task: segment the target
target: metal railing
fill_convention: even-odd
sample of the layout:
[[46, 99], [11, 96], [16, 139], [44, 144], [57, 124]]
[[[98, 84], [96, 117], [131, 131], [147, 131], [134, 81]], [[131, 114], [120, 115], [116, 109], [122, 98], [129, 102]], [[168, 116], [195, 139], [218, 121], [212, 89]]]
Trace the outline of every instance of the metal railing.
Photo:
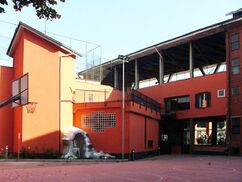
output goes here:
[[132, 90], [130, 96], [131, 101], [141, 105], [145, 107], [149, 108], [156, 111], [157, 112], [161, 112], [161, 104], [156, 101], [153, 99], [147, 96], [136, 90]]
[[[75, 93], [74, 98], [75, 103], [81, 103], [100, 102], [121, 102], [122, 100], [122, 92], [116, 89], [93, 90], [82, 90], [78, 89]], [[157, 112], [161, 112], [161, 107], [160, 103], [136, 90], [132, 90], [125, 93], [125, 102], [132, 102], [153, 110]]]

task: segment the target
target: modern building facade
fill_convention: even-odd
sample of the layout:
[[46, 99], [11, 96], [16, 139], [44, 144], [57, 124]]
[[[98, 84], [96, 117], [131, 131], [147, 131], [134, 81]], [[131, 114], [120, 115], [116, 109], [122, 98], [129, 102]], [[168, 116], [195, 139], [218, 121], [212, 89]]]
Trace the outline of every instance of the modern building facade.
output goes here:
[[[125, 89], [131, 88], [153, 99], [162, 105], [161, 116], [159, 130], [159, 146], [164, 153], [187, 153], [206, 152], [227, 153], [241, 155], [242, 150], [241, 119], [241, 96], [240, 91], [241, 83], [241, 69], [240, 62], [242, 27], [241, 8], [240, 10], [232, 12], [233, 18], [186, 34], [170, 40], [148, 47], [124, 56], [129, 58], [129, 62], [125, 62]], [[122, 81], [123, 75], [121, 59], [116, 59], [80, 73], [86, 79], [97, 79], [100, 72], [100, 80], [102, 84], [106, 84], [122, 90]], [[146, 84], [147, 88], [141, 88], [141, 86]], [[153, 86], [147, 86], [152, 82]]]
[[5, 100], [11, 97], [12, 81], [28, 74], [28, 102], [37, 102], [36, 111], [30, 115], [23, 106], [12, 108], [10, 105], [0, 108], [0, 147], [3, 151], [7, 144], [11, 152], [16, 153], [23, 148], [35, 153], [44, 153], [48, 151], [62, 152], [62, 136], [70, 127], [74, 126], [87, 131], [95, 149], [119, 156], [123, 154], [127, 157], [134, 151], [137, 157], [155, 153], [194, 153], [211, 152], [216, 153], [242, 155], [242, 127], [241, 120], [242, 112], [241, 108], [242, 98], [240, 91], [242, 77], [241, 72], [240, 60], [242, 36], [242, 10], [232, 12], [233, 18], [189, 33], [118, 58], [78, 73], [79, 77], [75, 77], [75, 58], [80, 54], [23, 23], [18, 26], [7, 53], [14, 61], [13, 68], [0, 67], [0, 100]]

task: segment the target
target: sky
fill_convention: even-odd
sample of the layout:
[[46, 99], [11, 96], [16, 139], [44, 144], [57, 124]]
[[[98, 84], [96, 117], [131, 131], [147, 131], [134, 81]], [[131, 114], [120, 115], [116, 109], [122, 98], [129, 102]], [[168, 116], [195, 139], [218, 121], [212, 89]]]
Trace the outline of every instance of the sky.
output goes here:
[[[52, 32], [51, 36], [59, 40], [72, 47], [77, 51], [85, 55], [88, 50], [95, 49], [86, 59], [90, 60], [96, 56], [101, 57], [103, 62], [116, 58], [120, 54], [127, 54], [152, 45], [210, 25], [231, 18], [231, 16], [224, 16], [228, 12], [242, 8], [242, 0], [205, 0], [201, 1], [189, 0], [115, 0], [90, 0], [86, 1], [78, 0], [66, 0], [65, 4], [60, 2], [55, 8], [62, 15], [60, 19], [50, 21], [40, 20], [36, 15], [32, 6], [25, 8], [20, 12], [15, 12], [12, 7], [11, 1], [9, 1], [9, 6], [4, 6], [6, 13], [0, 15], [0, 64], [5, 65], [11, 65], [11, 59], [6, 56], [6, 50], [13, 35], [16, 25], [9, 24], [3, 22], [6, 21], [15, 24], [21, 21], [39, 30], [43, 31]], [[56, 34], [90, 42], [95, 44], [86, 43], [81, 41], [76, 41], [58, 36]]]

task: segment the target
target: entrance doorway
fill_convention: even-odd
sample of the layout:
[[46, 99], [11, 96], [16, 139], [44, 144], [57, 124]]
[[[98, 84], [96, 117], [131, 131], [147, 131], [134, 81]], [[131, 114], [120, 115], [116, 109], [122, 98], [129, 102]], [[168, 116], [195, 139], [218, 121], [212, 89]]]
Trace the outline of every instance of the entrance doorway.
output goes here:
[[183, 153], [185, 154], [190, 152], [190, 129], [189, 120], [176, 120], [169, 118], [171, 119], [166, 119], [160, 122], [160, 147], [161, 153], [166, 154], [170, 154]]

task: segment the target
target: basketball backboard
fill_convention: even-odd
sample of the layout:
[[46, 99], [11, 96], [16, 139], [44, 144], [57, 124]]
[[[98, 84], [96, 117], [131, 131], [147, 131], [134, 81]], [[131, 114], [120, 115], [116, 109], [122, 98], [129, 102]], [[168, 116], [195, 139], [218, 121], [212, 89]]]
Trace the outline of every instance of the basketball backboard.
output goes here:
[[12, 103], [12, 107], [14, 108], [20, 106], [22, 106], [28, 104], [29, 100], [28, 102], [28, 73], [24, 75], [17, 79], [15, 79], [12, 83], [12, 97], [17, 96], [19, 95], [20, 97], [19, 99]]

